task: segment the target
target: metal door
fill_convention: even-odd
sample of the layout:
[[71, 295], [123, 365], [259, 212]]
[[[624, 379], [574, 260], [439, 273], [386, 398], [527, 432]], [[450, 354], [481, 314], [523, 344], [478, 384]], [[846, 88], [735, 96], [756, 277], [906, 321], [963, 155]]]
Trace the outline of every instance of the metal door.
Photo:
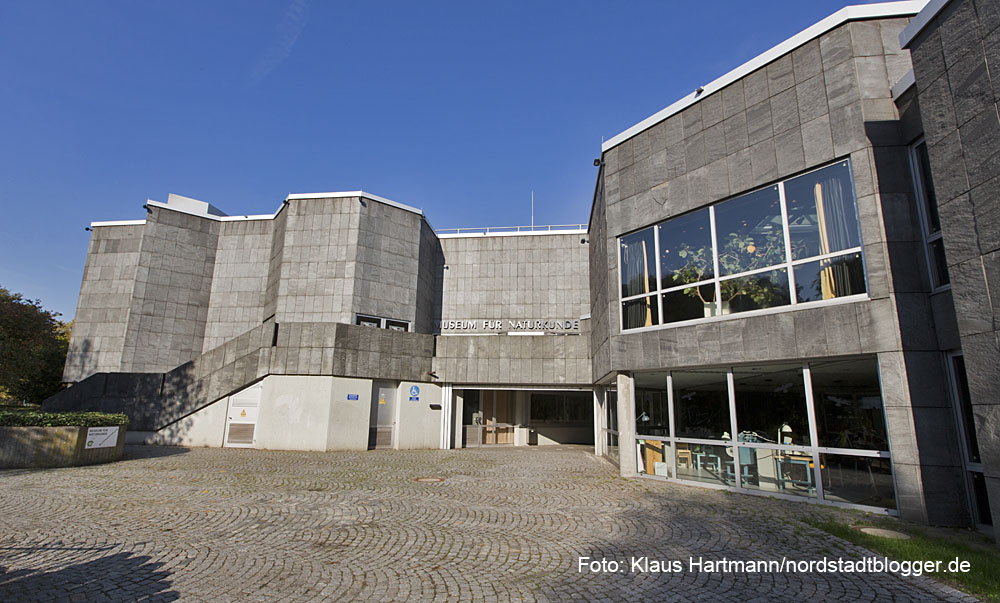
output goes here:
[[258, 420], [262, 389], [262, 384], [258, 383], [229, 397], [226, 430], [224, 441], [224, 447], [245, 447], [250, 448], [255, 445], [256, 437], [256, 427]]
[[372, 421], [370, 429], [369, 446], [376, 449], [389, 449], [393, 448], [396, 417], [396, 384], [391, 382], [377, 381], [373, 383], [372, 404]]

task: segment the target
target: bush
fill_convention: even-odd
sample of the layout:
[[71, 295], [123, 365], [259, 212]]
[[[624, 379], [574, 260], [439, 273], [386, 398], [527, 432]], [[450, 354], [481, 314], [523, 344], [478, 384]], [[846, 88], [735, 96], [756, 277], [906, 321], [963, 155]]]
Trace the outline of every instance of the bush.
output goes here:
[[110, 426], [123, 426], [128, 424], [129, 420], [127, 415], [95, 412], [44, 412], [33, 410], [0, 410], [0, 427], [45, 427], [68, 426], [87, 427]]

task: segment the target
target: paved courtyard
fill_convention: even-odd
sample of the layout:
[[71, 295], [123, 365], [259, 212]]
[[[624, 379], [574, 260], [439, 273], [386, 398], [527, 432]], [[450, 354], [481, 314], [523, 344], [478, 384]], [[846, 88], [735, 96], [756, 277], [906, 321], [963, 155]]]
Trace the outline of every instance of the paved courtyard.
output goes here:
[[[315, 453], [129, 446], [123, 462], [82, 468], [0, 471], [0, 601], [19, 600], [410, 600], [426, 599], [486, 601], [580, 600], [960, 600], [963, 595], [928, 579], [884, 574], [688, 572], [688, 559], [793, 560], [839, 557], [859, 559], [869, 553], [802, 524], [800, 518], [837, 513], [825, 508], [657, 482], [620, 479], [611, 465], [578, 447], [348, 453]], [[632, 557], [665, 562], [682, 561], [683, 571], [666, 573], [632, 571]], [[578, 572], [580, 556], [624, 562], [620, 573]], [[445, 478], [443, 482], [419, 483], [421, 477]]]

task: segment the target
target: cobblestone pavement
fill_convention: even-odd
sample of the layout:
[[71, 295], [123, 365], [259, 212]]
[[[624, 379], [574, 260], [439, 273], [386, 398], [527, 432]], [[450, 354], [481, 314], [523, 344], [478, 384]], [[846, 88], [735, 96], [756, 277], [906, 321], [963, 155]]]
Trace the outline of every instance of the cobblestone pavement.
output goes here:
[[[761, 573], [757, 574], [631, 572], [630, 558], [645, 556], [652, 560], [723, 559], [817, 559], [824, 556], [856, 559], [871, 554], [808, 526], [798, 520], [841, 512], [827, 508], [652, 481], [620, 479], [610, 464], [577, 447], [441, 451], [384, 451], [361, 453], [316, 453], [128, 446], [124, 462], [82, 468], [0, 471], [0, 600], [212, 600], [464, 600], [481, 601], [580, 600], [962, 600], [964, 595], [928, 579], [882, 574]], [[579, 556], [625, 561], [625, 573], [577, 572]], [[442, 477], [443, 483], [418, 483], [417, 477]]]

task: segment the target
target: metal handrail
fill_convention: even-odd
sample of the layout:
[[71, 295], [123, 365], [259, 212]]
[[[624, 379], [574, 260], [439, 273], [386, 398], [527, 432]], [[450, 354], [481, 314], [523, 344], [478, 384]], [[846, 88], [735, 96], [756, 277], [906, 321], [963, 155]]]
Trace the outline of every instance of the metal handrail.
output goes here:
[[510, 232], [542, 232], [555, 230], [571, 230], [584, 231], [588, 228], [586, 224], [569, 224], [567, 225], [551, 225], [517, 226], [483, 227], [451, 228], [452, 229], [438, 229], [434, 232], [441, 234], [481, 233]]

